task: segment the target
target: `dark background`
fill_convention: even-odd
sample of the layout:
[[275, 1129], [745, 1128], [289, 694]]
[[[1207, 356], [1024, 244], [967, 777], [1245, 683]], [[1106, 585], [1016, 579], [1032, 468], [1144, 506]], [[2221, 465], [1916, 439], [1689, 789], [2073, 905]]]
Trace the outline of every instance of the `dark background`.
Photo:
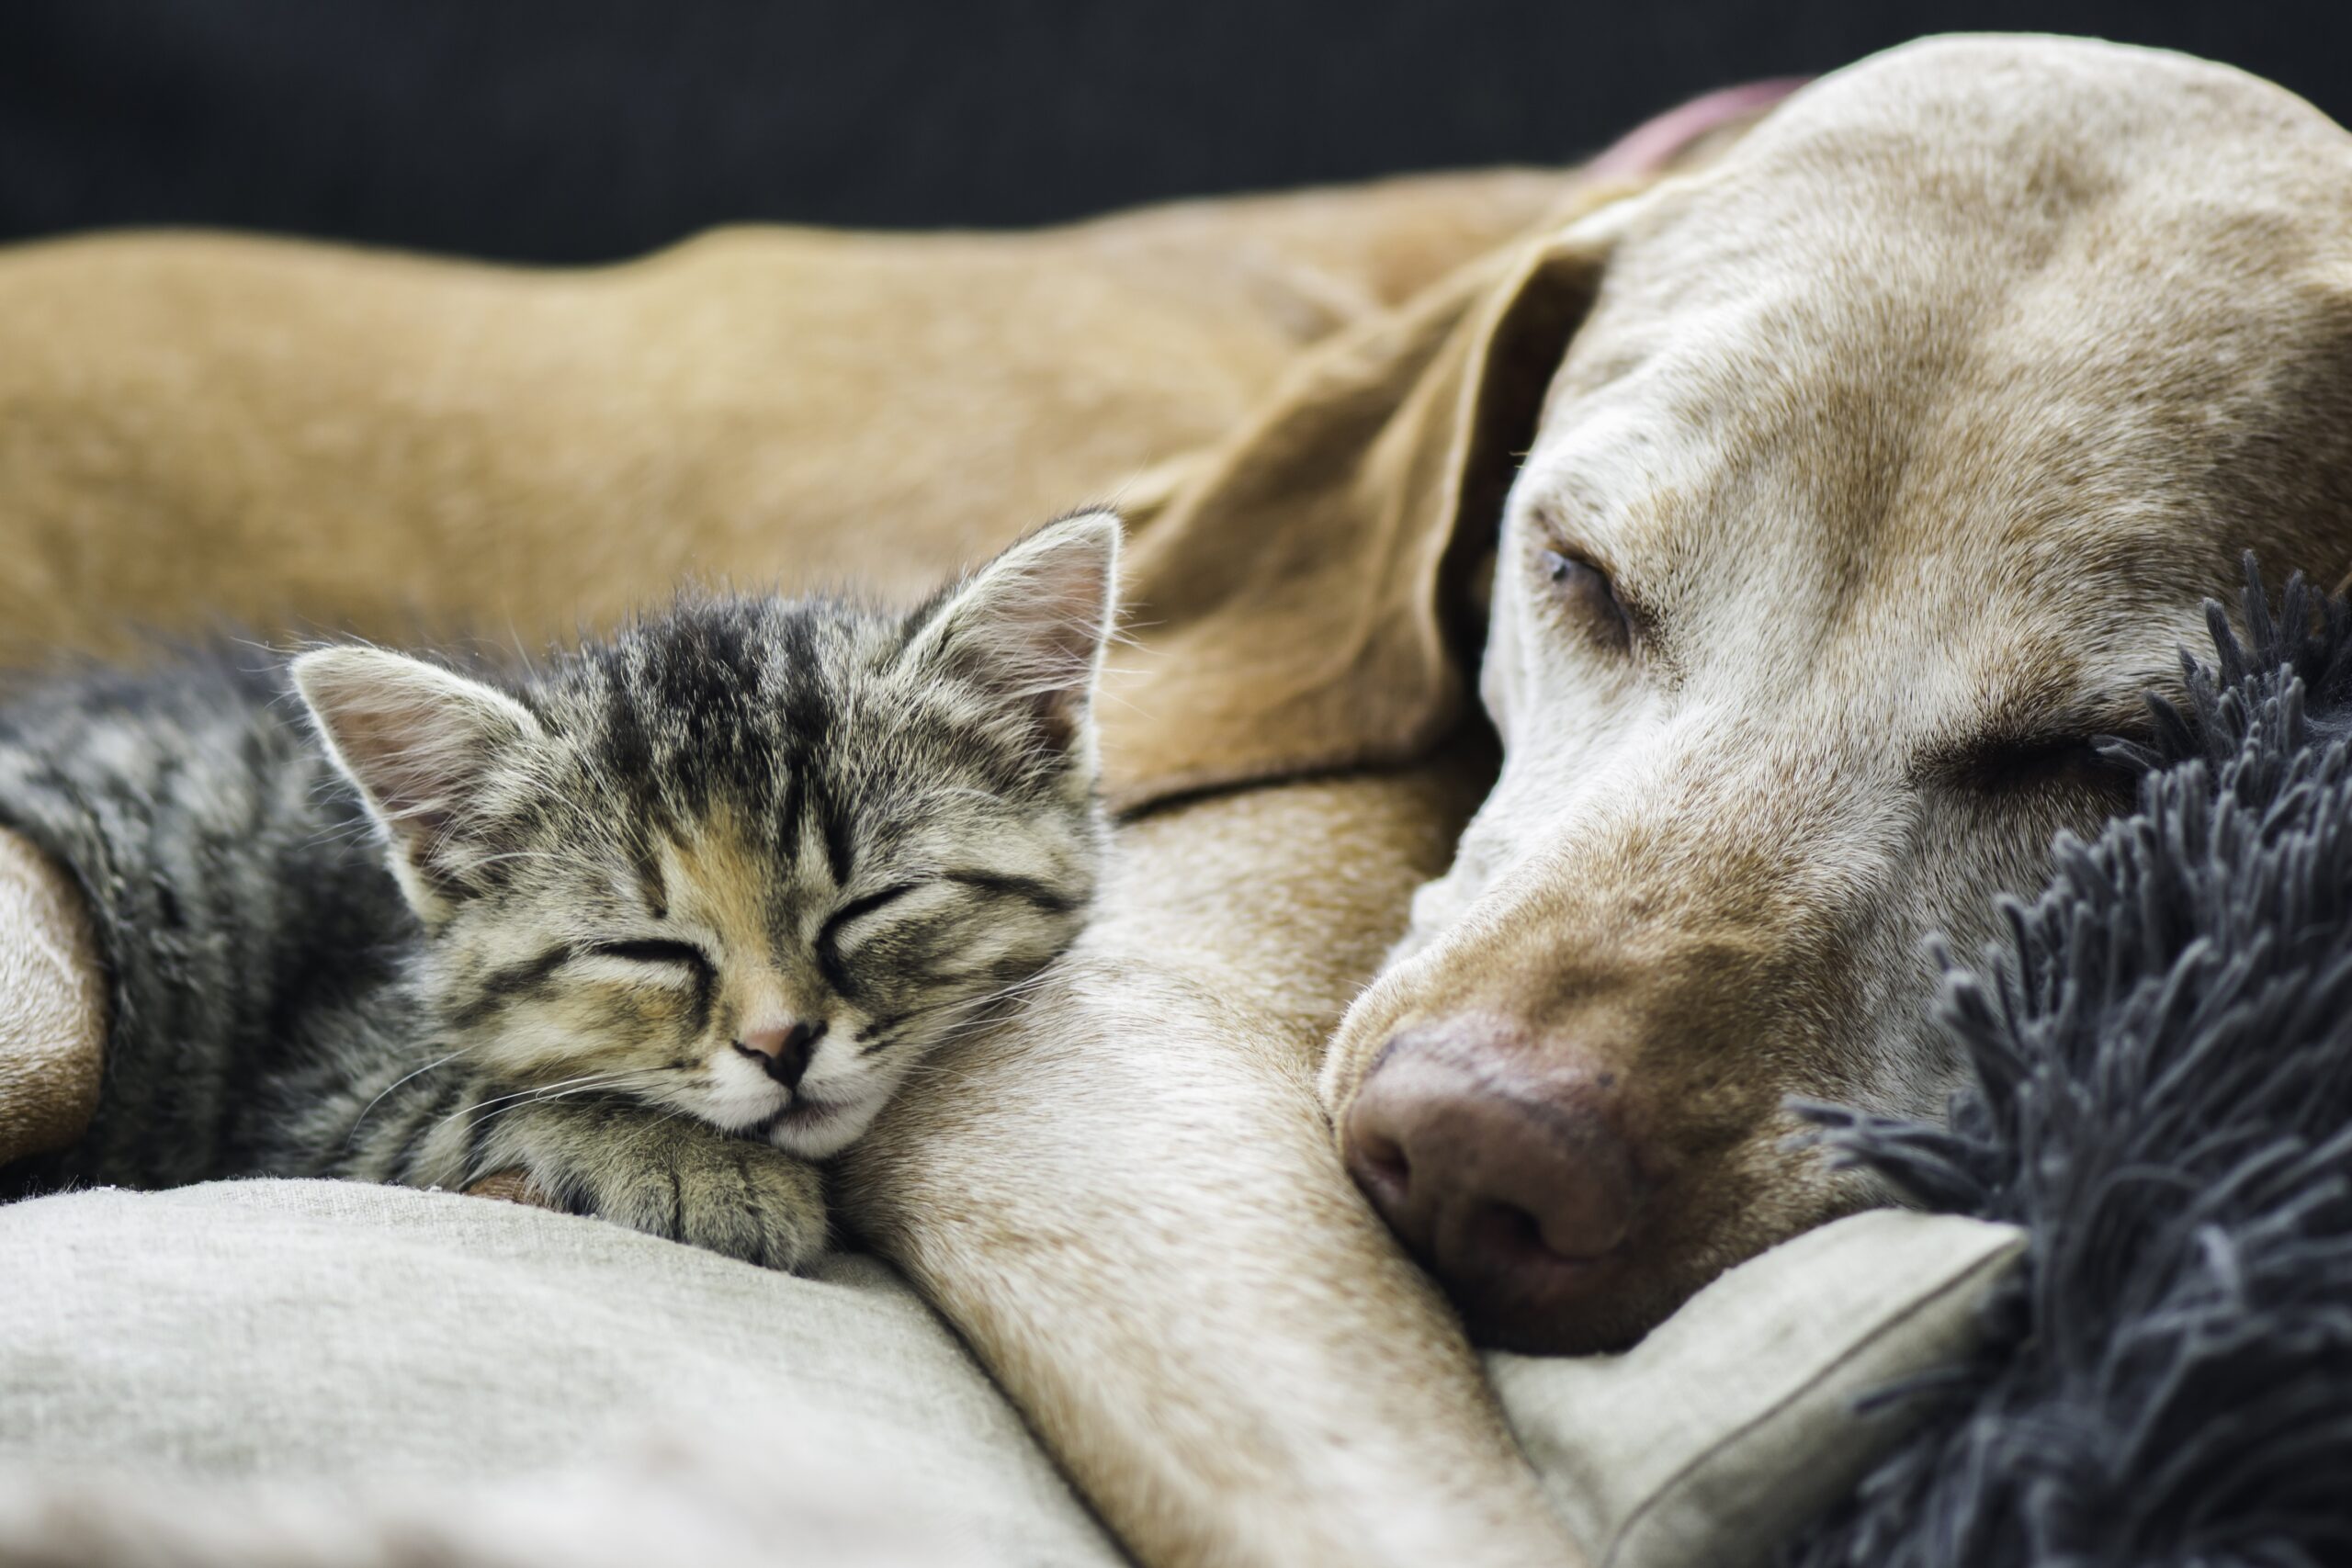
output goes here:
[[2168, 45], [2230, 61], [2285, 83], [2341, 118], [2352, 113], [2352, 5], [2214, 0], [2050, 0], [2042, 5], [1804, 0], [1589, 4], [1579, 0], [975, 0], [922, 5], [842, 0], [0, 0], [0, 239], [137, 222], [226, 224], [530, 260], [577, 261], [628, 255], [716, 222], [757, 220], [885, 226], [1028, 224], [1169, 196], [1227, 192], [1457, 164], [1564, 162], [1690, 94], [1746, 78], [1823, 71], [1922, 32], [1973, 28], [2061, 30]]

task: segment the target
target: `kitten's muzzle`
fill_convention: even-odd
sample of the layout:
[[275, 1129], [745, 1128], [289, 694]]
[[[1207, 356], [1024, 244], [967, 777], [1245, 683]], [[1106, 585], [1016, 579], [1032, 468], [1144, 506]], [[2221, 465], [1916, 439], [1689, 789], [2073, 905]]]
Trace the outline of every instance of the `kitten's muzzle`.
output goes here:
[[733, 1044], [735, 1051], [759, 1061], [769, 1077], [788, 1089], [797, 1089], [808, 1069], [817, 1045], [828, 1030], [827, 1022], [800, 1021], [781, 1028], [772, 1028], [750, 1032]]

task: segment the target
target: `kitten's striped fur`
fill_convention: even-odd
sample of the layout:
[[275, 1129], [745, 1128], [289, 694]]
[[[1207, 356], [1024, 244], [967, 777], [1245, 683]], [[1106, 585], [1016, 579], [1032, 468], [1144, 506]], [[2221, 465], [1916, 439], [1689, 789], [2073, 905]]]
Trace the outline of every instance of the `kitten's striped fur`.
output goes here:
[[693, 601], [513, 677], [482, 679], [371, 648], [331, 647], [266, 668], [251, 653], [50, 683], [0, 709], [0, 817], [70, 867], [90, 897], [108, 955], [114, 1005], [102, 1107], [80, 1145], [8, 1177], [19, 1188], [83, 1179], [153, 1186], [244, 1173], [324, 1174], [453, 1188], [516, 1167], [571, 1206], [772, 1265], [791, 1267], [821, 1247], [826, 1224], [811, 1159], [844, 1147], [930, 1049], [1014, 996], [1076, 936], [1092, 894], [1103, 842], [1089, 705], [1111, 615], [1117, 524], [1100, 513], [1052, 524], [910, 616], [822, 599]]

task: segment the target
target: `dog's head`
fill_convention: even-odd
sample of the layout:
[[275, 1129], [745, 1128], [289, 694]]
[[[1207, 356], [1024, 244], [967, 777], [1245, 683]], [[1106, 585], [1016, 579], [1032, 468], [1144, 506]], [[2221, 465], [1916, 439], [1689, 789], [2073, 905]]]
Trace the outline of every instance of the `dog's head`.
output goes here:
[[1958, 1064], [1926, 1020], [1937, 931], [1965, 951], [1988, 936], [1996, 895], [2035, 888], [2062, 829], [2087, 830], [2132, 797], [2093, 738], [2134, 729], [2245, 548], [2335, 582], [2352, 563], [2352, 139], [2290, 95], [2236, 72], [2168, 54], [2041, 38], [1913, 44], [1800, 91], [1713, 163], [1607, 205], [1327, 351], [1143, 537], [1137, 582], [1149, 675], [1114, 751], [1126, 797], [1425, 749], [1451, 722], [1450, 581], [1492, 581], [1479, 691], [1506, 747], [1499, 782], [1330, 1049], [1323, 1084], [1350, 1168], [1489, 1341], [1546, 1350], [1623, 1344], [1730, 1263], [1876, 1195], [1790, 1143], [1792, 1095], [1913, 1113], [1940, 1110]]
[[1709, 172], [1661, 186], [1570, 231], [1546, 264], [1590, 293], [1504, 509], [1480, 693], [1506, 746], [1502, 774], [1444, 878], [1423, 890], [1389, 969], [1349, 1016], [1325, 1080], [1351, 1170], [1492, 1341], [1528, 1348], [1596, 1348], [1630, 1340], [1728, 1264], [1873, 1195], [1790, 1144], [1792, 1095], [1915, 1115], [1940, 1110], [1957, 1064], [1927, 1019], [1932, 931], [1968, 948], [1987, 937], [1995, 895], [2041, 882], [2053, 837], [2128, 807], [2134, 788], [2094, 740], [2134, 728], [2244, 547], [2330, 576], [2352, 564], [2352, 140], [2286, 94], [2227, 70], [2164, 55], [2044, 40], [1977, 40], [1903, 49], [1799, 94]]

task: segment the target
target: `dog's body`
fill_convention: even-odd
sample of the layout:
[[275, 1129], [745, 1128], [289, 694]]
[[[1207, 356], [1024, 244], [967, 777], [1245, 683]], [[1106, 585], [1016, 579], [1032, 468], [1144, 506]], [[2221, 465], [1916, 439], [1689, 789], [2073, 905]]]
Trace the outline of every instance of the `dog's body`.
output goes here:
[[[1414, 900], [1412, 931], [1322, 1063], [1336, 1147], [1310, 1088], [1321, 1048], [1484, 782], [1463, 751], [1402, 773], [1274, 784], [1174, 804], [1129, 826], [1104, 916], [1057, 991], [896, 1104], [846, 1171], [854, 1211], [976, 1346], [1125, 1540], [1148, 1562], [1506, 1562], [1565, 1561], [1446, 1309], [1349, 1186], [1349, 1168], [1490, 1332], [1525, 1343], [1611, 1343], [1638, 1332], [1716, 1269], [1860, 1199], [1781, 1143], [1787, 1092], [1931, 1106], [1951, 1070], [1916, 1031], [1929, 926], [1976, 934], [1994, 892], [2035, 882], [2051, 832], [2097, 816], [2104, 783], [2079, 739], [2122, 723], [2244, 546], [2335, 576], [2352, 556], [2346, 138], [2277, 89], [2177, 58], [2041, 39], [1917, 46], [1819, 84], [1717, 164], [1443, 282], [1315, 350], [1222, 445], [1138, 501], [1139, 674], [1104, 713], [1114, 781], [1130, 804], [1361, 760], [1424, 757], [1454, 714], [1447, 592], [1486, 538], [1518, 452], [1535, 447], [1508, 505], [1484, 690], [1508, 755], [1451, 872]], [[568, 594], [611, 603], [607, 570], [495, 581], [432, 510], [484, 496], [461, 471], [457, 502], [413, 494], [401, 529], [486, 579], [433, 571], [405, 596], [458, 594], [536, 626]], [[230, 586], [241, 606], [303, 595], [346, 615], [384, 613], [366, 571], [299, 551], [302, 572]], [[57, 522], [133, 538], [167, 474], [120, 493], [70, 473], [25, 538]], [[97, 641], [100, 614], [152, 604], [166, 588], [74, 559], [52, 635]], [[1001, 476], [978, 432], [948, 421], [910, 493], [942, 538], [958, 463]], [[579, 492], [559, 457], [525, 450], [494, 469], [506, 505]], [[887, 514], [894, 485], [836, 463], [822, 481]], [[11, 395], [71, 431], [71, 375]], [[659, 536], [601, 492], [587, 504], [610, 538]], [[1074, 408], [1058, 396], [1021, 405], [1027, 443]], [[983, 402], [971, 363], [940, 355], [924, 370]], [[561, 551], [544, 525], [515, 550]]]
[[1036, 519], [1118, 490], [1131, 505], [1148, 502], [1159, 466], [1219, 438], [1308, 345], [1410, 295], [1465, 258], [1519, 235], [1577, 192], [1556, 173], [1500, 171], [1226, 203], [1176, 205], [1028, 234], [880, 235], [758, 228], [718, 231], [621, 266], [535, 271], [242, 237], [131, 234], [43, 243], [0, 253], [0, 669], [56, 650], [128, 651], [144, 632], [325, 626], [397, 640], [427, 625], [531, 644], [613, 621], [686, 575], [918, 595], [948, 566], [994, 552]]

